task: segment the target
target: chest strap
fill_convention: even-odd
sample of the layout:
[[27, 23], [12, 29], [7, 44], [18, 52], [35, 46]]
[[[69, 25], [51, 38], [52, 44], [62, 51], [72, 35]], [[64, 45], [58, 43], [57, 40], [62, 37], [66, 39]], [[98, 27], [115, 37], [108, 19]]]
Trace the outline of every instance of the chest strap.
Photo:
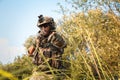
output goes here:
[[49, 36], [47, 41], [50, 42], [50, 41], [52, 37], [55, 33], [56, 32], [52, 32]]

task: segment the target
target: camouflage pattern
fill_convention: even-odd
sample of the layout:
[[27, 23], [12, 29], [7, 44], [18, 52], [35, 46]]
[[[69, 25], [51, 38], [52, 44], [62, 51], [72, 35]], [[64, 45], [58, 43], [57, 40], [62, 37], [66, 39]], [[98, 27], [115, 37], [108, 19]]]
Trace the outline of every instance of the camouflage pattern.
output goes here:
[[[52, 58], [47, 62], [49, 63], [51, 67], [58, 68], [62, 67], [61, 66], [61, 61], [62, 55], [64, 51], [64, 49], [66, 46], [66, 44], [64, 40], [57, 32], [53, 31], [52, 31], [48, 37], [45, 37], [40, 34], [40, 30], [38, 33], [38, 35], [36, 39], [36, 43], [35, 47], [39, 47], [36, 49], [40, 49], [38, 50], [41, 51], [43, 55], [44, 55], [46, 59], [48, 58]], [[39, 53], [40, 52], [37, 52], [34, 57], [34, 64], [39, 65], [43, 62], [44, 62], [44, 61]]]

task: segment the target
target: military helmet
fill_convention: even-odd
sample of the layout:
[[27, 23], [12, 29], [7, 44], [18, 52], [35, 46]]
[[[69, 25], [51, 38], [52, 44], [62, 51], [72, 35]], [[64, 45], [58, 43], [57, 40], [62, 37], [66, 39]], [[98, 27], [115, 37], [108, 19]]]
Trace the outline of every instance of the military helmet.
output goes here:
[[39, 17], [37, 24], [37, 25], [39, 28], [43, 26], [42, 25], [46, 24], [50, 24], [51, 29], [54, 30], [55, 28], [55, 23], [53, 18], [51, 17], [46, 17], [48, 16], [43, 17], [43, 15], [38, 16], [38, 19]]

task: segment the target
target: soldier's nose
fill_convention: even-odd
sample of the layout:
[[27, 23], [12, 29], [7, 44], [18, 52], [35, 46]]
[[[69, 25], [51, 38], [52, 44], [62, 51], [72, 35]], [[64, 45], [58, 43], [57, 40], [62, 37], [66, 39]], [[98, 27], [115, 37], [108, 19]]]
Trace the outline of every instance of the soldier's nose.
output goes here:
[[40, 28], [43, 30], [46, 28], [44, 27]]

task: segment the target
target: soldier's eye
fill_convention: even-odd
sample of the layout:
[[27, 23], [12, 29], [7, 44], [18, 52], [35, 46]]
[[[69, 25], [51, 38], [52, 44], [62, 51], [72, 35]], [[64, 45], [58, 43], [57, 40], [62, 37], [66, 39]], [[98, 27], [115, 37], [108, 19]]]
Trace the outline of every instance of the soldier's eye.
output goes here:
[[43, 27], [45, 27], [45, 28], [49, 26], [48, 24], [44, 24]]

